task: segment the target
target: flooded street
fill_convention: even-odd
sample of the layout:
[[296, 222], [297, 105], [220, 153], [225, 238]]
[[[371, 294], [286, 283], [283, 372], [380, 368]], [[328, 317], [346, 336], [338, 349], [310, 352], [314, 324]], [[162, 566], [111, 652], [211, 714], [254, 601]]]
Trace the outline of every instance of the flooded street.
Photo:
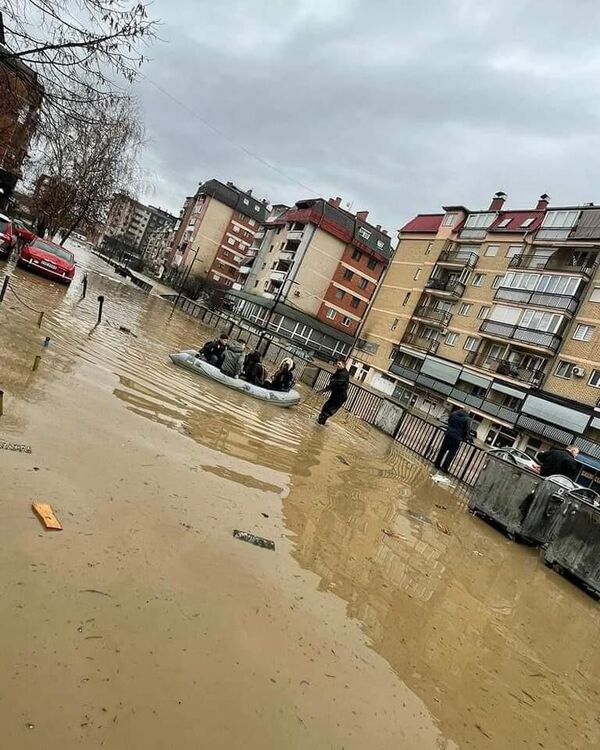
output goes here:
[[[0, 387], [5, 391], [0, 440], [31, 445], [31, 455], [0, 450], [3, 539], [0, 554], [4, 636], [0, 644], [0, 747], [9, 750], [92, 748], [150, 750], [211, 748], [439, 750], [533, 748], [581, 750], [600, 747], [600, 655], [596, 646], [600, 610], [595, 602], [540, 563], [536, 551], [516, 545], [465, 511], [465, 495], [436, 487], [425, 464], [380, 433], [340, 413], [324, 428], [314, 425], [321, 398], [304, 387], [302, 405], [289, 411], [247, 398], [171, 365], [168, 352], [193, 346], [213, 334], [157, 296], [147, 296], [118, 277], [101, 260], [80, 251], [78, 278], [68, 290], [21, 271], [9, 271], [22, 303], [9, 291], [0, 309]], [[51, 503], [65, 530], [45, 533], [30, 507], [36, 501]], [[274, 553], [233, 539], [234, 528], [275, 540]], [[105, 295], [104, 322], [95, 329], [98, 294]], [[89, 271], [88, 297], [80, 302], [82, 267]], [[34, 311], [46, 311], [41, 330]], [[32, 373], [33, 360], [42, 354], [41, 366]]]

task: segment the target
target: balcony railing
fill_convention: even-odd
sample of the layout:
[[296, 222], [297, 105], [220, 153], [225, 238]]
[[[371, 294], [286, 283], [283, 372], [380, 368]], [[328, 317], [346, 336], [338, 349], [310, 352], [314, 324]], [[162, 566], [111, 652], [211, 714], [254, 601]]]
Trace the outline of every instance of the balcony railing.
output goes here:
[[488, 371], [509, 377], [524, 383], [539, 387], [543, 383], [544, 375], [544, 367], [535, 369], [531, 368], [523, 367], [509, 360], [505, 359], [491, 357], [477, 352], [470, 352], [465, 359], [465, 363]]
[[395, 374], [409, 381], [414, 382], [417, 378], [420, 371], [409, 368], [394, 361], [390, 367], [390, 371]]
[[514, 423], [518, 416], [519, 412], [497, 403], [489, 399], [473, 395], [459, 388], [454, 388], [449, 396], [465, 404], [510, 423]]
[[465, 284], [455, 279], [446, 280], [435, 278], [430, 278], [426, 284], [426, 288], [431, 292], [437, 292], [446, 293], [456, 298], [462, 297], [465, 290]]
[[478, 253], [462, 250], [443, 250], [440, 254], [437, 260], [437, 264], [444, 265], [449, 265], [472, 269], [475, 267], [479, 259]]
[[402, 342], [403, 343], [423, 351], [430, 353], [435, 353], [439, 346], [439, 340], [432, 339], [423, 337], [416, 334], [408, 334], [403, 337]]
[[582, 274], [590, 278], [593, 276], [598, 267], [598, 259], [581, 258], [573, 257], [569, 260], [564, 258], [564, 255], [557, 257], [536, 256], [535, 254], [524, 254], [517, 255], [510, 259], [509, 268], [518, 268], [532, 270], [547, 270], [575, 274]]
[[250, 273], [252, 269], [251, 270], [251, 266], [246, 265], [239, 267], [239, 273], [243, 275], [246, 275]]
[[554, 353], [559, 347], [562, 339], [560, 335], [519, 326], [491, 320], [486, 320], [481, 325], [479, 329], [481, 333], [489, 335], [517, 341], [533, 346], [549, 350]]
[[270, 274], [270, 278], [272, 282], [279, 284], [285, 281], [287, 275], [287, 271], [274, 270]]
[[576, 312], [579, 301], [577, 297], [540, 292], [534, 292], [506, 287], [500, 287], [495, 292], [494, 299], [514, 302], [558, 309], [572, 314]]
[[413, 313], [413, 317], [424, 319], [433, 322], [437, 323], [443, 326], [447, 326], [453, 316], [450, 312], [436, 309], [434, 307], [426, 305], [418, 305]]

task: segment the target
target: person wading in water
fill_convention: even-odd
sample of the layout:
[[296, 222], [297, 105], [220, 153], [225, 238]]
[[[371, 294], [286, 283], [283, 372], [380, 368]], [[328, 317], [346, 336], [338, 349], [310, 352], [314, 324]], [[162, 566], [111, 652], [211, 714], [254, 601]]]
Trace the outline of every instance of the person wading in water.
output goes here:
[[345, 362], [340, 360], [336, 362], [336, 371], [332, 374], [328, 385], [322, 392], [330, 391], [330, 396], [323, 406], [320, 414], [317, 420], [319, 424], [324, 425], [328, 419], [336, 413], [347, 400], [350, 377], [349, 373], [345, 366]]

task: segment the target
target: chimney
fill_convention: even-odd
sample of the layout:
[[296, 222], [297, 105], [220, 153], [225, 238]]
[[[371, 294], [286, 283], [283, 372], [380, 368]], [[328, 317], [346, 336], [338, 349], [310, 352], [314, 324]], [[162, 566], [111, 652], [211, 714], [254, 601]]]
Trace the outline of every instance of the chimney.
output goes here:
[[507, 196], [504, 192], [500, 191], [496, 192], [490, 204], [489, 209], [491, 211], [500, 211], [504, 204]]
[[540, 197], [536, 206], [537, 211], [538, 210], [545, 210], [547, 207], [549, 203], [550, 196], [548, 194], [544, 193]]
[[250, 189], [247, 191], [247, 195], [252, 196], [252, 189]]
[[376, 228], [379, 231], [381, 231], [381, 226], [382, 225], [378, 224], [377, 223]]
[[339, 196], [335, 198], [330, 198], [328, 201], [329, 204], [336, 207], [340, 207], [342, 200]]
[[369, 213], [368, 211], [359, 211], [356, 213], [356, 217], [359, 221], [366, 222], [368, 217]]

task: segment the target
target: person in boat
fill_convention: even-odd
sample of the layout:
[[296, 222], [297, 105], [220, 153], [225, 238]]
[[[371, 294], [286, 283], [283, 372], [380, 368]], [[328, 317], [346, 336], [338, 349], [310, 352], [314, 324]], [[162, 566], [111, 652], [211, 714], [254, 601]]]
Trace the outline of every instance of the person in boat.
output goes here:
[[330, 391], [330, 396], [323, 406], [320, 414], [317, 420], [319, 424], [324, 425], [328, 419], [336, 413], [343, 405], [347, 399], [350, 377], [344, 361], [340, 360], [335, 363], [336, 370], [331, 376], [329, 383], [322, 392]]
[[279, 368], [270, 382], [265, 382], [265, 387], [276, 391], [287, 392], [291, 390], [295, 380], [293, 372], [295, 364], [292, 358], [286, 358], [282, 360]]
[[244, 343], [237, 341], [230, 342], [225, 350], [223, 360], [220, 369], [223, 374], [235, 378], [240, 376], [243, 370], [245, 357], [244, 356]]
[[261, 355], [258, 350], [254, 350], [246, 356], [244, 363], [243, 374], [244, 379], [251, 384], [261, 387], [266, 387], [265, 384], [267, 373], [264, 366], [261, 361]]
[[216, 339], [206, 342], [200, 350], [199, 354], [210, 364], [220, 367], [223, 361], [229, 338], [227, 334], [223, 333]]

